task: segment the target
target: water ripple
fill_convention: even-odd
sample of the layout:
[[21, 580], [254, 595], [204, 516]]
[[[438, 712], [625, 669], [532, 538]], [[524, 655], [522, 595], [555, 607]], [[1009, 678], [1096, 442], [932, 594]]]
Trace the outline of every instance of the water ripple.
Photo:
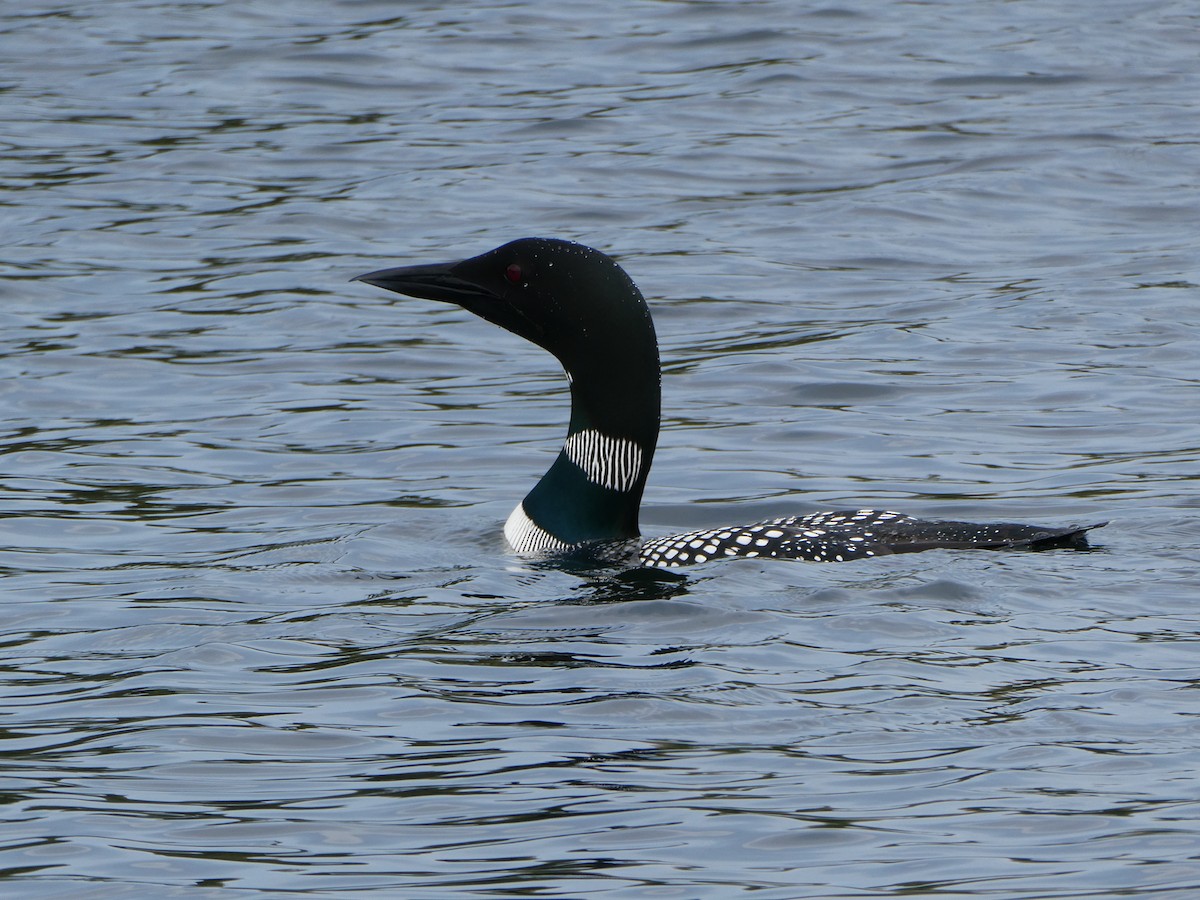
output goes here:
[[[74, 8], [28, 5], [4, 13], [6, 283], [0, 350], [3, 670], [1, 883], [20, 897], [281, 896], [842, 898], [912, 896], [1185, 900], [1199, 891], [1196, 714], [1197, 317], [1194, 8], [1180, 0], [1089, 7], [930, 3], [855, 7], [785, 3], [443, 4], [172, 4], [117, 1]], [[528, 233], [577, 238], [618, 255], [651, 300], [664, 354], [664, 429], [642, 519], [649, 532], [874, 502], [938, 517], [1112, 522], [1090, 553], [932, 554], [846, 566], [720, 565], [679, 577], [530, 565], [505, 554], [498, 524], [558, 450], [568, 402], [553, 360], [455, 309], [370, 293], [347, 279], [395, 260], [452, 259]]]

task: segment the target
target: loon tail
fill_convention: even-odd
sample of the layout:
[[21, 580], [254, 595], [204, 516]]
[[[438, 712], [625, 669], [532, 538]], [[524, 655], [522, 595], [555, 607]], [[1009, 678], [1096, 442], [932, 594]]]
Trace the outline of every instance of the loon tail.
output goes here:
[[893, 553], [918, 552], [933, 549], [982, 549], [1011, 550], [1088, 549], [1088, 531], [1108, 525], [1107, 521], [1085, 525], [1043, 526], [1010, 523], [980, 524], [951, 521], [916, 521], [890, 532], [877, 529], [875, 539], [886, 546]]

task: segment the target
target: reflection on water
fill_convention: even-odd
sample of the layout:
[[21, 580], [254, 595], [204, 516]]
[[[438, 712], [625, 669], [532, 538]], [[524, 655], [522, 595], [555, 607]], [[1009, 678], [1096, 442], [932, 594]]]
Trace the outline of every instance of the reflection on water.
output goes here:
[[[1107, 4], [1102, 11], [940, 3], [859, 8], [813, 4], [622, 3], [594, 11], [568, 4], [137, 4], [121, 1], [76, 8], [33, 6], [3, 12], [7, 140], [3, 365], [4, 784], [3, 881], [19, 897], [265, 894], [282, 895], [845, 898], [936, 893], [954, 897], [1190, 897], [1196, 890], [1195, 602], [1196, 318], [1194, 10], [1184, 2]], [[556, 453], [567, 419], [561, 373], [545, 354], [449, 307], [377, 295], [347, 280], [377, 264], [463, 257], [527, 233], [576, 238], [617, 254], [651, 300], [664, 352], [664, 429], [642, 519], [648, 532], [870, 503], [963, 519], [1112, 520], [1093, 553], [933, 554], [841, 566], [738, 563], [655, 574], [528, 564], [505, 554], [498, 526]]]

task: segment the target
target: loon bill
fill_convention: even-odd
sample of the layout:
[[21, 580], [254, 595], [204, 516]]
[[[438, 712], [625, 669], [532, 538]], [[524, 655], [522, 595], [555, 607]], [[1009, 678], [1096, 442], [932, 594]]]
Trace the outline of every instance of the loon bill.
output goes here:
[[607, 558], [634, 555], [644, 567], [677, 567], [733, 556], [839, 561], [940, 548], [1039, 549], [1060, 546], [1086, 547], [1086, 532], [1101, 525], [1050, 527], [1005, 523], [989, 524], [920, 520], [893, 511], [865, 510], [821, 513], [698, 531], [641, 541], [637, 515], [657, 441], [660, 415], [660, 364], [654, 325], [643, 296], [623, 269], [605, 254], [574, 242], [527, 237], [464, 261], [386, 269], [359, 276], [356, 280], [405, 295], [453, 303], [548, 350], [562, 363], [571, 387], [571, 415], [565, 444], [550, 468], [509, 517], [503, 533], [514, 550], [523, 554], [584, 554]]

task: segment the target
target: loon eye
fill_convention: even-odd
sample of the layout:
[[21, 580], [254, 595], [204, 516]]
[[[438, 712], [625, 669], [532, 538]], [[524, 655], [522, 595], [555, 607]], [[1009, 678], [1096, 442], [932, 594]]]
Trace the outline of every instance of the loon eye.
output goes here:
[[512, 263], [505, 269], [505, 276], [508, 281], [513, 284], [519, 284], [522, 282], [523, 274], [521, 266], [516, 263]]

